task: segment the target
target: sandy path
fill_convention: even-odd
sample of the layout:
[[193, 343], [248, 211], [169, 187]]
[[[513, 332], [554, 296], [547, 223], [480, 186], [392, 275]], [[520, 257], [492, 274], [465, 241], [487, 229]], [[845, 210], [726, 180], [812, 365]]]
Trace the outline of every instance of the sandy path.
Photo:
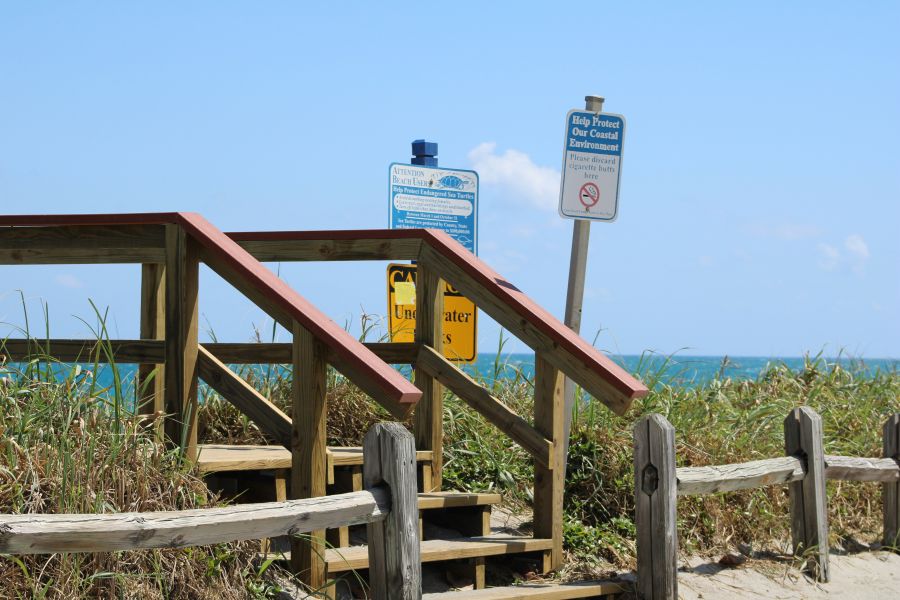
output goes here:
[[848, 600], [861, 599], [867, 600], [900, 599], [900, 555], [883, 552], [866, 552], [852, 555], [830, 555], [831, 581], [826, 584], [816, 584], [786, 564], [764, 560], [754, 560], [739, 568], [730, 569], [720, 567], [716, 562], [694, 559], [690, 561], [693, 571], [678, 571], [679, 597], [684, 600], [710, 599], [736, 600], [765, 598], [779, 600], [840, 598]]

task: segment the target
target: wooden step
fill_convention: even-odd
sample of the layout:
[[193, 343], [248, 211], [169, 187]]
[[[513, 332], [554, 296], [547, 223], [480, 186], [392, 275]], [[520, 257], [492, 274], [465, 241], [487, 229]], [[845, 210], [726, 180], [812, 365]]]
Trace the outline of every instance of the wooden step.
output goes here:
[[[199, 444], [197, 464], [201, 473], [289, 469], [291, 465], [291, 452], [282, 446], [205, 444]], [[332, 471], [334, 467], [359, 466], [363, 465], [363, 453], [361, 447], [343, 447], [329, 446], [327, 452], [328, 470]], [[431, 451], [417, 451], [416, 456], [418, 462], [431, 462], [433, 454]]]
[[524, 584], [513, 586], [489, 588], [484, 589], [424, 594], [421, 600], [564, 600], [599, 597], [610, 594], [617, 594], [626, 591], [626, 586], [621, 583], [613, 581], [586, 581], [561, 584]]
[[492, 493], [471, 493], [447, 491], [443, 492], [418, 493], [418, 509], [423, 510], [444, 509], [493, 505], [500, 504], [502, 498], [500, 494]]
[[[521, 536], [493, 535], [484, 537], [429, 540], [421, 542], [421, 562], [431, 562], [549, 550], [553, 544], [552, 539], [546, 539]], [[368, 546], [354, 546], [346, 548], [334, 548], [326, 550], [325, 557], [329, 574], [345, 571], [368, 568]]]

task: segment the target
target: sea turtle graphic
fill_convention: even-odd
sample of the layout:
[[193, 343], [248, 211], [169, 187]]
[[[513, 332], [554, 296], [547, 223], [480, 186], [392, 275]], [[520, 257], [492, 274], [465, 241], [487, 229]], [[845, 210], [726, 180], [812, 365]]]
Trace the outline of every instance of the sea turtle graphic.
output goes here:
[[470, 182], [465, 179], [459, 177], [454, 175], [449, 175], [441, 178], [438, 182], [442, 187], [454, 189], [461, 190], [468, 186]]

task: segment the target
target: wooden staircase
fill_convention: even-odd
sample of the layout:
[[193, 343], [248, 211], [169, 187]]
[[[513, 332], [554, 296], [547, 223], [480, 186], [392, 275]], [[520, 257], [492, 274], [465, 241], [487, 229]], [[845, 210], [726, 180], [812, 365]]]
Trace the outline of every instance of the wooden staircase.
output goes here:
[[[533, 559], [536, 570], [543, 572], [550, 570], [550, 554], [554, 540], [493, 532], [490, 520], [492, 507], [502, 502], [500, 494], [441, 491], [418, 493], [418, 507], [420, 512], [421, 558], [423, 564], [446, 563], [446, 568], [464, 579], [471, 580], [473, 589], [485, 594], [484, 599], [531, 598], [565, 599], [599, 596], [618, 591], [618, 587], [608, 582], [582, 586], [529, 585], [486, 589], [485, 575], [488, 557], [522, 555]], [[284, 500], [287, 496], [287, 473], [291, 465], [291, 453], [280, 446], [239, 446], [201, 443], [197, 462], [199, 470], [206, 475], [211, 486], [221, 486], [230, 478], [235, 478], [237, 488], [248, 485], [266, 488], [253, 490], [253, 500]], [[368, 549], [365, 543], [365, 526], [327, 530], [328, 549], [324, 552], [328, 579], [335, 581], [354, 571], [365, 571], [369, 565]], [[329, 447], [327, 454], [328, 494], [362, 490], [362, 448]], [[264, 541], [261, 555], [278, 560], [290, 560], [289, 544], [284, 539]], [[432, 452], [419, 451], [416, 456], [420, 471], [427, 471]], [[453, 600], [459, 596], [453, 593], [439, 596], [439, 600]]]

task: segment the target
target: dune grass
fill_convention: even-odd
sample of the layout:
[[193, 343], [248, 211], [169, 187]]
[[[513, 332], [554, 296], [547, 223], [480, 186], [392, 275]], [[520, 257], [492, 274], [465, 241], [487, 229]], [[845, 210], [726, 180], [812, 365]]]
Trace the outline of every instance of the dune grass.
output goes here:
[[[827, 453], [879, 457], [881, 424], [887, 415], [900, 410], [900, 376], [895, 372], [867, 373], [861, 363], [848, 368], [814, 356], [797, 372], [776, 363], [752, 382], [720, 377], [700, 387], [669, 386], [668, 362], [646, 362], [637, 373], [653, 390], [623, 417], [617, 417], [592, 398], [581, 398], [573, 420], [565, 499], [565, 538], [569, 559], [563, 578], [603, 575], [610, 569], [631, 569], [635, 561], [631, 424], [642, 414], [659, 411], [675, 425], [679, 465], [719, 464], [779, 456], [783, 453], [782, 421], [791, 408], [807, 404], [823, 415]], [[178, 451], [165, 448], [133, 412], [133, 383], [123, 380], [113, 364], [114, 384], [101, 389], [91, 368], [62, 365], [45, 356], [24, 365], [0, 367], [0, 513], [149, 511], [193, 508], [218, 502]], [[256, 543], [243, 543], [191, 549], [24, 557], [0, 556], [1, 598], [270, 598], [276, 589], [264, 569], [255, 565]], [[445, 447], [444, 481], [447, 489], [502, 492], [506, 505], [527, 515], [532, 498], [533, 467], [527, 454], [459, 400], [448, 393], [444, 401]], [[719, 552], [747, 542], [757, 548], [781, 549], [790, 538], [786, 486], [679, 500], [680, 543], [685, 553]], [[856, 538], [875, 540], [880, 532], [880, 488], [877, 484], [829, 483], [832, 545]], [[357, 446], [371, 425], [391, 417], [332, 369], [328, 384], [328, 443]], [[201, 441], [265, 444], [266, 438], [251, 421], [210, 390], [204, 389], [199, 415]], [[533, 412], [531, 379], [518, 372], [503, 378], [502, 340], [494, 368], [482, 377], [495, 395], [527, 419]], [[286, 410], [291, 388], [290, 374], [284, 368], [240, 368], [241, 375]], [[109, 348], [100, 342], [97, 351], [110, 359]], [[101, 361], [99, 355], [85, 359], [96, 367]], [[100, 326], [96, 333], [102, 341], [107, 333]]]

